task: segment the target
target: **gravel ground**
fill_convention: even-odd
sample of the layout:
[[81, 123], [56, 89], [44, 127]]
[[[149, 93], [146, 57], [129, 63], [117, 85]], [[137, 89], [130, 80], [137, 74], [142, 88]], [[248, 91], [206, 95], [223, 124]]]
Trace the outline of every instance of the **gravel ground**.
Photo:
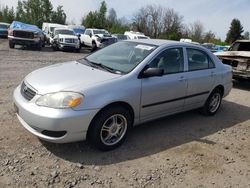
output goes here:
[[83, 51], [79, 53], [53, 52], [48, 47], [39, 52], [21, 48], [9, 49], [7, 39], [0, 39], [0, 139], [0, 187], [127, 187], [190, 187], [194, 188], [213, 187], [240, 187], [245, 188], [250, 186], [250, 83], [234, 82], [234, 87], [229, 95], [224, 99], [220, 110], [214, 117], [205, 117], [194, 111], [184, 113], [148, 123], [134, 128], [130, 133], [126, 142], [118, 149], [108, 152], [103, 152], [90, 148], [86, 142], [82, 142], [67, 144], [52, 144], [41, 141], [23, 128], [18, 121], [13, 111], [12, 94], [14, 89], [28, 73], [35, 69], [59, 62], [74, 60], [86, 55], [89, 51]]

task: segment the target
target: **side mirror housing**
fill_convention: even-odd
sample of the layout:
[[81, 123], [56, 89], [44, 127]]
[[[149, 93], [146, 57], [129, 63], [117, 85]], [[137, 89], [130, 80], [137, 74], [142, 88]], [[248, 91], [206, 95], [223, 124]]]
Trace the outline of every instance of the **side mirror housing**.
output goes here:
[[160, 68], [147, 68], [141, 72], [139, 76], [139, 78], [143, 78], [156, 77], [160, 77], [164, 75], [164, 70]]

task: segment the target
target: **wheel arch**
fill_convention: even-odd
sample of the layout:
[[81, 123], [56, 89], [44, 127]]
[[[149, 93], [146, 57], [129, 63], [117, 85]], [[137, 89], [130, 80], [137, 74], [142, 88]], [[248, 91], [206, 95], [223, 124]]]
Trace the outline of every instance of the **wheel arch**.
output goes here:
[[134, 119], [135, 115], [134, 110], [130, 104], [126, 102], [122, 101], [115, 101], [117, 102], [113, 102], [109, 104], [108, 104], [99, 110], [91, 121], [91, 122], [88, 128], [87, 133], [87, 138], [88, 138], [91, 127], [96, 118], [104, 111], [109, 108], [120, 106], [118, 107], [122, 107], [128, 110], [132, 118], [132, 126], [134, 122]]
[[219, 89], [222, 93], [221, 93], [223, 98], [225, 89], [223, 85], [220, 84], [216, 86], [213, 90], [214, 92], [215, 89]]

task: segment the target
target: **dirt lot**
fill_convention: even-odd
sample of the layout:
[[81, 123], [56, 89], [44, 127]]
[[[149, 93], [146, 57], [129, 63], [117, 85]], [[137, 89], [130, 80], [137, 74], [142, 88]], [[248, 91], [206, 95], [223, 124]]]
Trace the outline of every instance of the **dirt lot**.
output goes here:
[[202, 187], [250, 187], [250, 83], [243, 83], [235, 82], [234, 87], [230, 95], [224, 99], [221, 109], [215, 117], [205, 117], [194, 111], [180, 114], [136, 127], [130, 133], [126, 142], [118, 149], [108, 152], [101, 152], [91, 148], [84, 142], [68, 144], [50, 144], [39, 140], [24, 129], [18, 121], [14, 113], [12, 103], [12, 94], [14, 89], [28, 73], [37, 68], [60, 62], [77, 59], [86, 55], [89, 51], [83, 51], [79, 54], [75, 53], [54, 52], [47, 48], [40, 52], [23, 49], [9, 49], [7, 39], [0, 39], [0, 139], [0, 187], [131, 187]]

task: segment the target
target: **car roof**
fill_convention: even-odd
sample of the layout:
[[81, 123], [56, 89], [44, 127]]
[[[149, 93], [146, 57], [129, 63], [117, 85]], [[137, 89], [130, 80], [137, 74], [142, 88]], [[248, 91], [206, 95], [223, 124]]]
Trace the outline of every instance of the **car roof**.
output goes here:
[[199, 45], [185, 42], [174, 41], [170, 40], [158, 39], [138, 39], [134, 40], [127, 40], [133, 42], [137, 42], [151, 45], [162, 46], [171, 46], [175, 45], [179, 46], [192, 47], [197, 47], [204, 48]]
[[54, 29], [57, 30], [67, 30], [74, 31], [72, 29], [68, 28], [63, 28], [65, 27], [59, 28], [60, 27]]
[[0, 24], [9, 26], [10, 24], [9, 23], [1, 22], [0, 23]]
[[237, 40], [234, 42], [250, 42], [250, 40]]

